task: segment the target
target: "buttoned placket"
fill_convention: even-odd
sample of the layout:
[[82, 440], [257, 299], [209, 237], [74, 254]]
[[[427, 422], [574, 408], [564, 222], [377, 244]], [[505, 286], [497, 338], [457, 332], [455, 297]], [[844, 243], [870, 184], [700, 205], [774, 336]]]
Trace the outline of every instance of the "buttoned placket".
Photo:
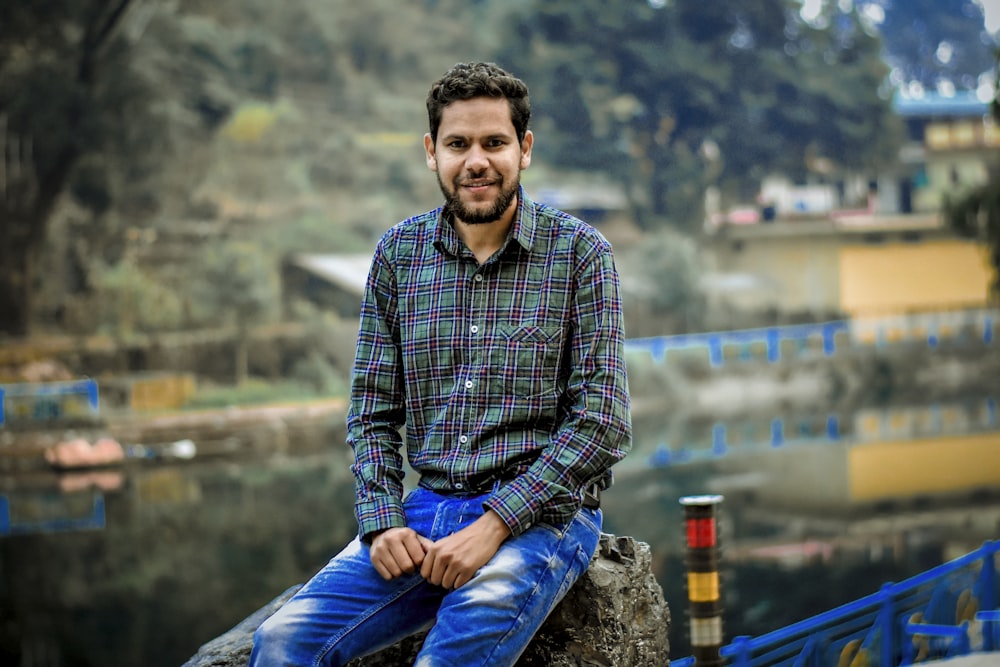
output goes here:
[[[483, 390], [479, 385], [484, 371], [485, 353], [482, 324], [478, 321], [485, 309], [486, 283], [482, 265], [474, 264], [474, 271], [467, 281], [468, 297], [466, 301], [465, 327], [469, 353], [466, 366], [468, 373], [463, 382], [465, 397], [463, 401], [462, 422], [459, 429], [458, 441], [464, 451], [468, 446], [472, 436], [466, 430], [477, 421], [475, 413], [477, 401], [473, 400], [472, 393]], [[454, 488], [459, 491], [464, 490], [464, 482], [454, 480]]]

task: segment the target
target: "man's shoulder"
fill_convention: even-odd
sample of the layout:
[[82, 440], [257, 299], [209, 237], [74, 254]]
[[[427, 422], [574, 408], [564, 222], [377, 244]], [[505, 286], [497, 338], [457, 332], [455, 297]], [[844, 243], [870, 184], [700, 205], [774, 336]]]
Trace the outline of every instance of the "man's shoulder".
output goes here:
[[394, 257], [412, 253], [415, 249], [433, 241], [441, 211], [441, 207], [410, 217], [395, 224], [384, 233], [379, 242], [379, 251]]
[[600, 250], [610, 250], [611, 246], [609, 242], [601, 232], [591, 224], [553, 206], [533, 201], [534, 216], [537, 233], [558, 245], [562, 245], [568, 242], [579, 249]]

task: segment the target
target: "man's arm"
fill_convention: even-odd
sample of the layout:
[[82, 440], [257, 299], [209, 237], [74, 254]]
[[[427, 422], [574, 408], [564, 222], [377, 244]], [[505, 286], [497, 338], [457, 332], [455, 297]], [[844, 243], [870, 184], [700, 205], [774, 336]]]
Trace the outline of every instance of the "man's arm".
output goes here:
[[347, 419], [348, 441], [354, 452], [355, 510], [360, 535], [367, 541], [376, 533], [406, 525], [402, 507], [403, 480], [402, 441], [400, 430], [405, 421], [404, 393], [399, 343], [399, 334], [395, 278], [386, 255], [386, 238], [376, 248], [363, 297], [356, 355], [352, 378], [350, 405]]

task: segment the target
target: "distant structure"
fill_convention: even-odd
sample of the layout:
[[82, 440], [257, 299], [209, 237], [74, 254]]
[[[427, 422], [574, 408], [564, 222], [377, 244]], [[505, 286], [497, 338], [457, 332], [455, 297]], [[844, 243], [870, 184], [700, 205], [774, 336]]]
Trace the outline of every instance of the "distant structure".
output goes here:
[[370, 254], [296, 254], [286, 257], [281, 267], [283, 298], [286, 309], [297, 298], [306, 300], [321, 308], [333, 312], [346, 319], [357, 319], [360, 315], [360, 306], [371, 261]]
[[920, 99], [897, 97], [893, 107], [905, 123], [909, 135], [895, 166], [870, 179], [855, 174], [835, 182], [833, 174], [814, 169], [814, 181], [798, 185], [777, 177], [764, 182], [757, 204], [711, 215], [706, 223], [706, 255], [713, 272], [705, 280], [710, 300], [719, 311], [732, 313], [769, 312], [776, 321], [813, 321], [825, 319], [898, 317], [931, 312], [948, 312], [987, 308], [992, 268], [980, 244], [957, 236], [945, 225], [939, 212], [945, 193], [957, 193], [986, 181], [989, 163], [1000, 147], [1000, 131], [988, 112], [988, 104], [971, 93], [956, 93], [952, 98], [930, 93]]
[[944, 194], [983, 183], [988, 177], [988, 162], [1000, 147], [1000, 131], [990, 115], [987, 102], [980, 99], [974, 91], [961, 91], [949, 96], [929, 92], [920, 98], [897, 96], [894, 101], [894, 110], [905, 122], [909, 139], [901, 151], [898, 196], [898, 210], [902, 213], [938, 211]]

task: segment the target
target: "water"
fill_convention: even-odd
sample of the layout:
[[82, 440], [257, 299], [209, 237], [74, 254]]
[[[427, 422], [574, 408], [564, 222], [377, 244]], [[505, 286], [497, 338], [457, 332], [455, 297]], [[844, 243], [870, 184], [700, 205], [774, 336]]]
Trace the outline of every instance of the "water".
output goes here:
[[[293, 584], [304, 581], [355, 533], [351, 504], [353, 495], [346, 450], [267, 458], [196, 458], [188, 463], [133, 463], [118, 471], [72, 476], [43, 472], [0, 478], [0, 527], [9, 534], [0, 537], [0, 664], [27, 667], [131, 665], [174, 667], [193, 655], [201, 644], [223, 632]], [[788, 434], [774, 441], [774, 417], [761, 418], [762, 425], [729, 426], [720, 441], [719, 422], [678, 423], [665, 408], [636, 418], [636, 449], [605, 498], [606, 532], [633, 535], [652, 546], [656, 573], [673, 613], [672, 656], [686, 656], [684, 538], [678, 497], [709, 492], [726, 495], [720, 510], [726, 635], [759, 634], [876, 591], [884, 581], [897, 581], [956, 556], [1000, 534], [999, 483], [998, 456], [973, 466], [985, 476], [943, 491], [921, 492], [918, 457], [885, 473], [897, 482], [913, 477], [910, 493], [858, 500], [858, 480], [837, 478], [860, 446], [872, 447], [901, 433], [919, 436], [907, 443], [911, 451], [947, 458], [971, 433], [1000, 446], [1000, 430], [990, 419], [989, 402], [967, 401], [932, 434], [921, 411], [948, 415], [949, 405], [924, 406], [883, 415], [886, 432], [872, 416], [840, 416], [836, 433], [829, 430], [827, 416], [788, 416]], [[953, 449], [925, 450], [935, 436]], [[875, 439], [854, 445], [865, 432]], [[663, 451], [676, 453], [667, 466]]]

